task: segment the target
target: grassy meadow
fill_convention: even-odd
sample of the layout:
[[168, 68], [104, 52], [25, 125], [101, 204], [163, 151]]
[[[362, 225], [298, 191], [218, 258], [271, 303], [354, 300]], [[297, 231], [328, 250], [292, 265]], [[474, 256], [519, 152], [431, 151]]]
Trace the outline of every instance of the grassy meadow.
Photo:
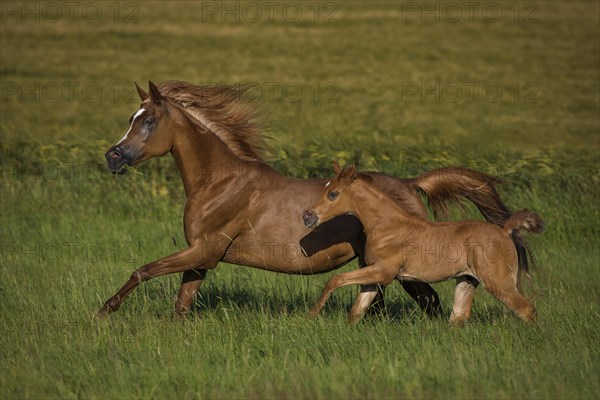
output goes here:
[[[481, 2], [471, 10], [458, 2], [284, 2], [272, 7], [263, 2], [78, 2], [2, 2], [0, 31], [1, 137], [0, 398], [547, 398], [590, 399], [600, 397], [600, 260], [598, 248], [600, 233], [600, 126], [599, 3], [592, 1]], [[313, 320], [306, 315], [330, 275], [290, 276], [225, 264], [208, 274], [198, 296], [193, 317], [178, 320], [171, 313], [180, 278], [179, 274], [145, 282], [110, 318], [100, 319], [95, 313], [138, 267], [184, 247], [182, 222], [185, 195], [171, 156], [149, 161], [128, 175], [115, 177], [105, 168], [104, 152], [127, 131], [129, 116], [139, 108], [133, 84], [172, 79], [194, 82], [254, 83], [257, 102], [269, 110], [270, 164], [292, 177], [329, 176], [333, 159], [407, 178], [440, 166], [461, 165], [502, 177], [499, 195], [514, 209], [527, 207], [540, 213], [547, 223], [546, 233], [532, 239], [540, 267], [532, 272], [539, 321], [526, 326], [481, 288], [477, 291], [472, 320], [460, 329], [449, 325], [454, 282], [435, 284], [443, 303], [443, 319], [428, 320], [398, 284], [386, 290], [387, 314], [348, 328], [344, 319], [358, 288], [343, 288], [333, 295], [320, 318]], [[452, 217], [478, 217], [470, 208]], [[356, 268], [355, 262], [334, 273]]]

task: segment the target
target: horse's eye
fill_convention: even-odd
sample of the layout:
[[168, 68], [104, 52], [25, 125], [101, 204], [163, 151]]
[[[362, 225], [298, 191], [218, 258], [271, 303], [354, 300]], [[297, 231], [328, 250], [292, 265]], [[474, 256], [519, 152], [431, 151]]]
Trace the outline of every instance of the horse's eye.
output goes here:
[[154, 124], [155, 120], [155, 118], [154, 117], [150, 117], [146, 119], [145, 119], [143, 123], [146, 126], [150, 126]]
[[328, 194], [328, 199], [332, 201], [336, 199], [339, 194], [339, 192], [335, 191], [330, 191]]

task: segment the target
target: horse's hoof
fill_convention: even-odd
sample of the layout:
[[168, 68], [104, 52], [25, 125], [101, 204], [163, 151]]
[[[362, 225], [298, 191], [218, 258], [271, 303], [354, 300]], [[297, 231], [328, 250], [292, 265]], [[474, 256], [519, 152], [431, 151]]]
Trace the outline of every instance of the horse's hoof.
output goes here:
[[101, 317], [105, 317], [109, 315], [109, 314], [113, 311], [106, 307], [102, 307], [97, 313], [97, 315]]
[[189, 309], [185, 308], [187, 309], [177, 310], [177, 309], [173, 311], [172, 315], [174, 319], [183, 319], [191, 317], [194, 314], [191, 309]]
[[105, 303], [103, 307], [98, 311], [98, 315], [103, 317], [108, 315], [117, 310], [119, 308], [114, 308], [107, 303], [109, 302]]

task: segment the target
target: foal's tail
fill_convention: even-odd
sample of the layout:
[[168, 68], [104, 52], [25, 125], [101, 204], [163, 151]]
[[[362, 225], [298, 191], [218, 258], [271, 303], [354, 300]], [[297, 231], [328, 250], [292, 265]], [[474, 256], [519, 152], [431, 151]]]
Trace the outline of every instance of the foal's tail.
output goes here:
[[522, 229], [526, 230], [526, 231], [538, 234], [544, 231], [544, 222], [538, 214], [525, 209], [520, 211], [519, 211], [512, 214], [504, 226], [503, 229], [504, 232], [509, 235], [514, 231]]
[[[425, 194], [436, 219], [447, 219], [449, 205], [455, 205], [462, 206], [465, 199], [473, 203], [483, 215], [487, 221], [501, 227], [505, 226], [511, 216], [511, 211], [502, 201], [495, 188], [495, 184], [499, 183], [499, 179], [489, 175], [465, 168], [457, 167], [446, 167], [427, 172], [412, 180], [413, 185]], [[535, 259], [526, 240], [525, 240], [516, 229], [510, 236], [516, 248], [520, 266], [526, 272], [530, 262], [535, 265]]]
[[519, 230], [524, 230], [529, 232], [538, 234], [543, 232], [544, 228], [544, 222], [538, 214], [527, 209], [526, 209], [512, 213], [503, 228], [503, 232], [508, 235], [509, 235], [516, 247], [518, 256], [518, 267], [519, 277], [517, 281], [517, 286], [521, 292], [522, 288], [522, 277], [526, 276], [530, 285], [531, 285], [531, 279], [526, 269], [527, 265], [522, 263], [522, 260], [518, 251], [519, 250], [514, 238], [517, 237], [523, 238], [517, 234], [519, 234]]

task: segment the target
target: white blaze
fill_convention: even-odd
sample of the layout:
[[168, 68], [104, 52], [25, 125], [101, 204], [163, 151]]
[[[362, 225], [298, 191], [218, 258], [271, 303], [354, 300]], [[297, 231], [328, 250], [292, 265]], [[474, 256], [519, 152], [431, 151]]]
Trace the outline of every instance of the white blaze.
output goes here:
[[328, 187], [331, 183], [331, 181], [328, 181], [325, 185], [325, 187]]
[[130, 132], [136, 119], [140, 116], [145, 112], [145, 109], [143, 108], [139, 109], [134, 115], [132, 119], [131, 124], [129, 129], [124, 136], [115, 146], [117, 146], [125, 140]]

